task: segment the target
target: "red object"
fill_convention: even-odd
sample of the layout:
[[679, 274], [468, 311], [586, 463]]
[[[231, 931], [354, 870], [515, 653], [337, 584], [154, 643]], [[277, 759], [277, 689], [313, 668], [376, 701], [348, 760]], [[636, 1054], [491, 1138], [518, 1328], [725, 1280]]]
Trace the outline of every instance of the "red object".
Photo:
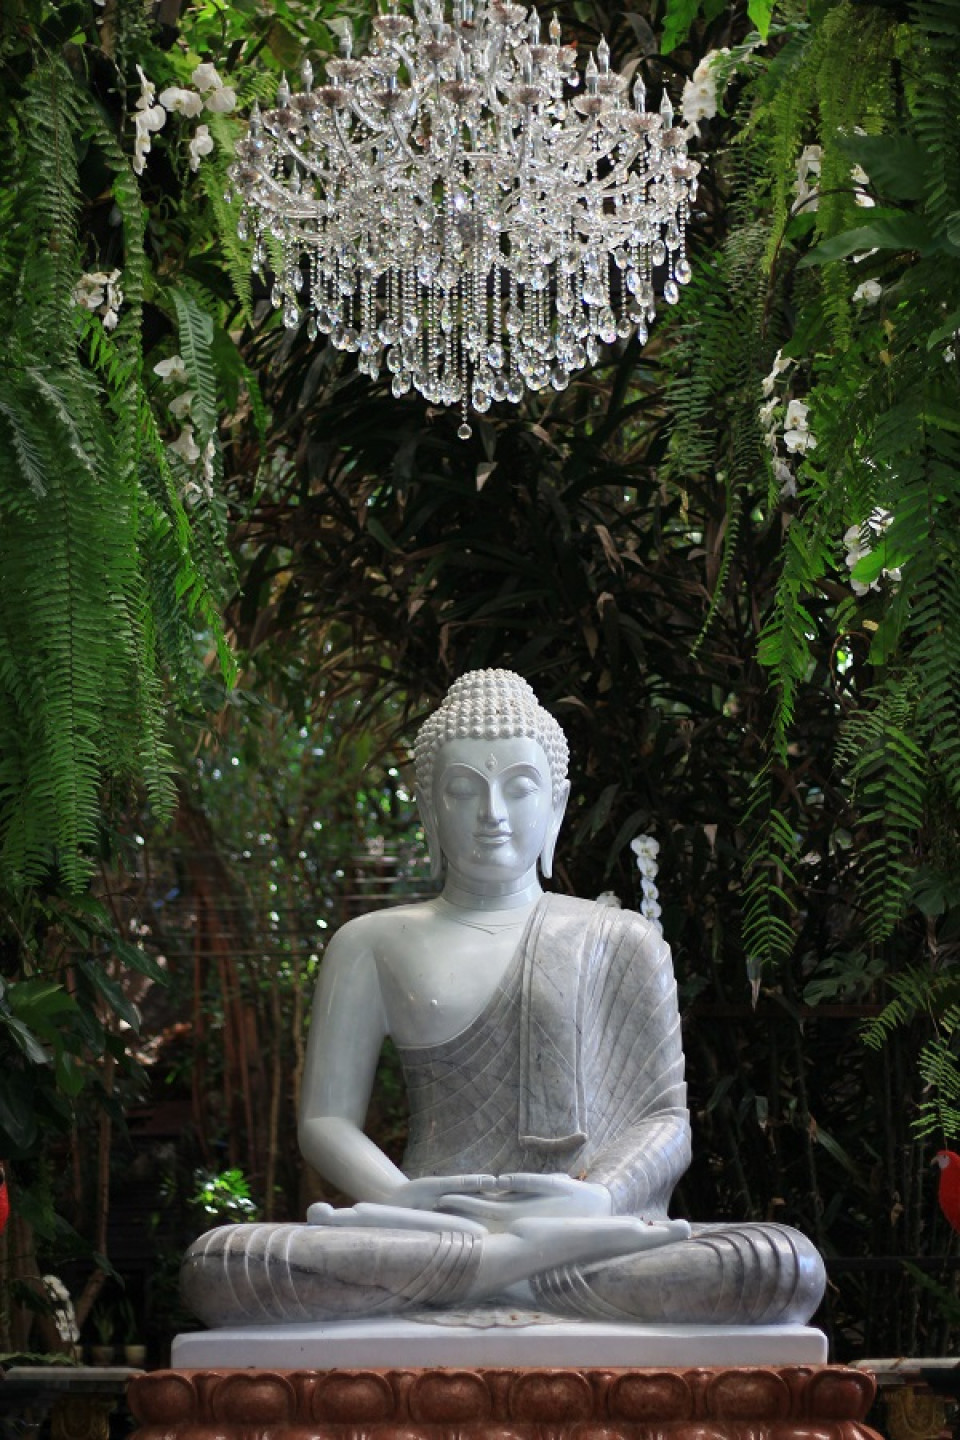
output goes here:
[[940, 1208], [951, 1227], [960, 1233], [960, 1154], [949, 1150], [940, 1150], [936, 1155], [932, 1163], [940, 1167], [940, 1175], [938, 1197]]
[[6, 1227], [8, 1221], [10, 1210], [9, 1196], [3, 1166], [0, 1164], [0, 1234], [1, 1236]]

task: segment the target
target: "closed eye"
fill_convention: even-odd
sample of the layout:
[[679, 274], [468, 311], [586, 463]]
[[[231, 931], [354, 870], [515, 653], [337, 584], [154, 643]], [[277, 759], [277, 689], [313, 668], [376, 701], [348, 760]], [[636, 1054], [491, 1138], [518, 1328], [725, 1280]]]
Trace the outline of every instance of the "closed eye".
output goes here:
[[505, 787], [506, 793], [512, 798], [521, 798], [538, 792], [540, 788], [536, 781], [531, 778], [523, 776], [518, 776], [509, 780]]
[[468, 777], [458, 777], [448, 781], [444, 788], [445, 794], [455, 799], [472, 797], [475, 793], [475, 784]]

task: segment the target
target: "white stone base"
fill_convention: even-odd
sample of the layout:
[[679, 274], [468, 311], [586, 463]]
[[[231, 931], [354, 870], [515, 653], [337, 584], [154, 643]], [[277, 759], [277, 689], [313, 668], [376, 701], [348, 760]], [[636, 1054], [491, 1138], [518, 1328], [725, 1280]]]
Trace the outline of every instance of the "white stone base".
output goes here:
[[501, 1309], [496, 1312], [478, 1312], [441, 1323], [393, 1319], [225, 1328], [178, 1335], [173, 1344], [171, 1366], [180, 1369], [232, 1368], [289, 1369], [476, 1367], [668, 1367], [817, 1364], [827, 1363], [827, 1338], [816, 1328], [798, 1325], [771, 1327], [682, 1325], [634, 1326], [578, 1321], [558, 1321], [526, 1311]]

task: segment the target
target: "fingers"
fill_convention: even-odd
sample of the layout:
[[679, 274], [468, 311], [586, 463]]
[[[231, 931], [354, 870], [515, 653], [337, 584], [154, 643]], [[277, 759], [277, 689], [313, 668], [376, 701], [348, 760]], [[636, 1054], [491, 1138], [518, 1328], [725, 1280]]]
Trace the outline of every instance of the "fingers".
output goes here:
[[487, 1217], [501, 1213], [503, 1209], [502, 1202], [486, 1199], [479, 1196], [451, 1193], [441, 1197], [438, 1204], [441, 1211], [464, 1216]]
[[307, 1212], [307, 1223], [313, 1225], [329, 1224], [334, 1213], [334, 1207], [324, 1202], [316, 1202], [309, 1206]]
[[317, 1202], [309, 1207], [307, 1213], [307, 1220], [309, 1225], [342, 1226], [351, 1226], [361, 1222], [358, 1217], [358, 1209], [363, 1207], [337, 1208], [323, 1202]]
[[575, 1193], [581, 1182], [564, 1173], [531, 1174], [526, 1172], [517, 1172], [499, 1176], [498, 1183], [500, 1187], [521, 1193], [546, 1195], [559, 1194], [566, 1195]]
[[469, 1192], [491, 1190], [499, 1188], [500, 1182], [497, 1177], [491, 1174], [473, 1174], [450, 1177], [439, 1177], [434, 1183], [443, 1187], [444, 1194], [453, 1194], [461, 1192]]

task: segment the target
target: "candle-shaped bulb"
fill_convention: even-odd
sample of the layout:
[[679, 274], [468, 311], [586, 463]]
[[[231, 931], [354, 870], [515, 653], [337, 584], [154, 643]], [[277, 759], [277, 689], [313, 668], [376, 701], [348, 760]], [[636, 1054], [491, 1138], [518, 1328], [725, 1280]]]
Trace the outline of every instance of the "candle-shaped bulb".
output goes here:
[[250, 113], [249, 126], [250, 133], [255, 137], [260, 133], [261, 127], [261, 114], [258, 102], [255, 100]]
[[599, 74], [594, 56], [591, 52], [584, 72], [586, 81], [588, 94], [593, 95], [597, 93]]
[[665, 88], [663, 94], [660, 111], [663, 121], [664, 128], [669, 128], [673, 125], [674, 109], [669, 94]]
[[305, 59], [301, 67], [301, 77], [304, 92], [309, 93], [312, 88], [314, 74], [312, 65], [309, 59]]
[[638, 74], [633, 87], [633, 97], [635, 108], [638, 113], [643, 113], [646, 109], [646, 88], [642, 77]]
[[554, 45], [559, 45], [561, 38], [561, 26], [556, 12], [554, 12], [549, 27], [549, 38]]
[[535, 8], [531, 8], [529, 15], [528, 26], [528, 37], [530, 45], [537, 45], [540, 41], [540, 36], [541, 24], [539, 15]]
[[346, 17], [343, 21], [343, 25], [340, 42], [340, 49], [341, 55], [346, 59], [352, 58], [353, 44], [353, 32], [351, 22]]
[[290, 96], [290, 89], [284, 72], [277, 87], [276, 98], [278, 107], [285, 107], [289, 104]]
[[610, 49], [605, 37], [601, 37], [596, 53], [601, 74], [607, 74], [609, 71], [610, 59]]

